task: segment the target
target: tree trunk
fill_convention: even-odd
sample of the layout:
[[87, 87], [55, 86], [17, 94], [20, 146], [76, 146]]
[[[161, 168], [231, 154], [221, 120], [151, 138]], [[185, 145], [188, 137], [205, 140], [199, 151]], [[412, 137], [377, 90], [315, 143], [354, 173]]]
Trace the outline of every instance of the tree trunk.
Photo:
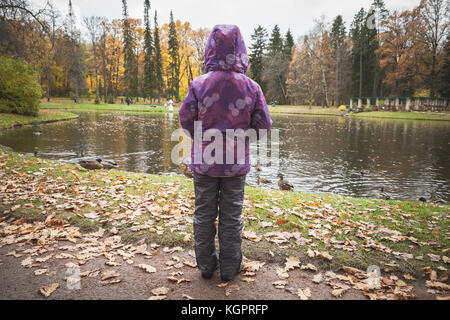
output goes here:
[[363, 65], [362, 52], [360, 52], [360, 68], [359, 72], [360, 77], [359, 82], [359, 98], [363, 97], [362, 96], [362, 89], [363, 73]]

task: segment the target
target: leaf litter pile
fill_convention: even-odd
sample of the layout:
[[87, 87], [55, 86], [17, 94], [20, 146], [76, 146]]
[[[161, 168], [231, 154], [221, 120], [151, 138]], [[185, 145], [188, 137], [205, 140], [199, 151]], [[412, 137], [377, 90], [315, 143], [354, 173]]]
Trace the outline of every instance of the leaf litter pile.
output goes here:
[[[192, 245], [193, 194], [191, 181], [180, 177], [164, 177], [114, 171], [87, 172], [76, 166], [0, 151], [0, 246], [16, 245], [20, 248], [7, 253], [18, 259], [24, 268], [33, 268], [35, 276], [51, 274], [51, 261], [65, 259], [67, 267], [80, 267], [92, 259], [105, 258], [105, 267], [94, 270], [82, 270], [81, 277], [97, 278], [100, 286], [112, 286], [126, 280], [113, 268], [124, 264], [131, 265], [141, 272], [156, 274], [162, 271], [147, 263], [134, 263], [135, 256], [150, 257], [159, 253], [162, 244], [170, 245], [162, 250], [172, 255], [165, 268], [168, 283], [177, 284], [192, 281], [183, 277], [182, 268], [196, 268], [195, 256], [190, 249], [190, 259], [177, 257], [177, 252]], [[420, 277], [425, 278], [426, 291], [439, 299], [448, 299], [449, 230], [448, 225], [449, 206], [377, 200], [359, 200], [327, 195], [318, 196], [248, 188], [245, 199], [243, 214], [245, 226], [242, 236], [255, 251], [264, 243], [270, 257], [285, 256], [284, 264], [275, 269], [277, 280], [272, 283], [274, 290], [285, 290], [302, 300], [314, 298], [314, 285], [328, 285], [333, 298], [342, 298], [350, 290], [357, 290], [371, 299], [409, 299], [415, 297], [413, 283]], [[244, 258], [240, 280], [252, 285], [257, 280], [256, 275], [267, 263]], [[291, 272], [296, 269], [313, 273], [311, 287], [294, 288], [290, 284]], [[233, 282], [219, 284], [226, 297], [240, 290], [239, 284]], [[151, 300], [165, 299], [170, 291], [163, 286], [152, 290]], [[36, 290], [47, 298], [61, 286], [57, 283], [52, 283]], [[369, 274], [365, 269], [372, 264], [379, 266], [381, 275]], [[142, 236], [153, 241], [149, 252], [146, 244], [135, 244]], [[74, 286], [79, 279], [67, 278]], [[184, 299], [193, 299], [189, 295], [183, 294]]]

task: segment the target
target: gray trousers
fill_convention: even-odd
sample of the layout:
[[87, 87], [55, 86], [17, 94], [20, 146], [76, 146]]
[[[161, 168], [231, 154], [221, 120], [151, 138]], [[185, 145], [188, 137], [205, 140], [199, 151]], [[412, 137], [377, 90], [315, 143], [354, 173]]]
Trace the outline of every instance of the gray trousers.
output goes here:
[[[244, 195], [245, 182], [246, 176], [241, 176], [225, 178], [219, 178], [211, 177], [194, 173], [195, 203], [194, 226], [195, 252], [198, 267], [202, 273], [212, 273], [216, 268], [219, 262], [221, 277], [234, 277], [240, 270], [242, 259], [241, 245], [242, 241], [241, 236], [243, 225], [241, 217]], [[215, 246], [216, 224], [217, 216], [219, 216], [218, 231], [220, 252], [218, 257]]]

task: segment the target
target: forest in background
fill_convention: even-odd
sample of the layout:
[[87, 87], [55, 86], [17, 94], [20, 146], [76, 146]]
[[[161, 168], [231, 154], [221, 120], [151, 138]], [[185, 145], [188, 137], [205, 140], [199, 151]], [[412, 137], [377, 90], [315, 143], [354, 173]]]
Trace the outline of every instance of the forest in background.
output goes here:
[[[351, 97], [415, 96], [426, 97], [450, 97], [449, 2], [445, 0], [423, 0], [410, 10], [389, 12], [382, 0], [375, 0], [371, 7], [357, 11], [348, 29], [340, 14], [328, 22], [323, 16], [315, 19], [313, 28], [306, 34], [294, 38], [290, 30], [285, 33], [276, 25], [269, 31], [259, 25], [255, 28], [249, 44], [250, 66], [248, 75], [261, 85], [269, 103], [304, 105], [338, 106], [347, 103]], [[154, 101], [171, 98], [177, 101], [184, 99], [191, 80], [204, 73], [203, 59], [204, 50], [210, 30], [206, 28], [193, 29], [190, 23], [176, 20], [171, 12], [169, 23], [159, 25], [157, 10], [153, 10], [149, 0], [142, 0], [144, 17], [129, 17], [126, 0], [122, 0], [122, 19], [109, 19], [101, 16], [75, 17], [71, 0], [67, 1], [67, 14], [60, 13], [50, 1], [42, 8], [33, 8], [27, 0], [0, 0], [0, 54], [22, 59], [36, 70], [46, 98], [85, 96], [98, 102], [112, 103], [119, 97], [145, 98]], [[83, 32], [77, 27], [81, 22], [85, 28]]]

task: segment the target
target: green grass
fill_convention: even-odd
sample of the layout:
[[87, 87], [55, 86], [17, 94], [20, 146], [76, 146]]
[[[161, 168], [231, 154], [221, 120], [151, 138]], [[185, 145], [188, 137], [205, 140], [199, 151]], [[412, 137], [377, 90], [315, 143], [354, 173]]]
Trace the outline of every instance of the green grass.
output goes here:
[[309, 106], [295, 106], [282, 105], [274, 107], [270, 106], [269, 105], [269, 110], [271, 114], [300, 114], [323, 115], [328, 115], [335, 116], [340, 115], [340, 111], [335, 108], [325, 108], [314, 106], [310, 109]]
[[[424, 267], [447, 267], [445, 263], [432, 261], [427, 254], [448, 255], [443, 251], [449, 248], [449, 205], [439, 205], [428, 203], [355, 198], [336, 195], [287, 192], [246, 187], [243, 215], [246, 230], [254, 231], [262, 240], [258, 242], [243, 240], [244, 255], [252, 259], [263, 259], [282, 263], [287, 255], [299, 256], [302, 262], [312, 262], [326, 269], [338, 269], [344, 265], [364, 269], [371, 265], [377, 265], [384, 269], [395, 261], [394, 270], [418, 275], [422, 273]], [[14, 190], [17, 199], [0, 207], [0, 216], [15, 204], [22, 207], [9, 214], [16, 218], [42, 219], [42, 193], [47, 198], [55, 194], [59, 202], [46, 208], [46, 212], [56, 212], [57, 217], [68, 221], [86, 232], [95, 230], [100, 226], [108, 230], [115, 226], [124, 241], [133, 242], [143, 239], [149, 243], [154, 242], [170, 246], [193, 246], [193, 235], [188, 241], [184, 241], [184, 235], [192, 233], [192, 213], [194, 206], [194, 195], [192, 181], [182, 176], [162, 176], [111, 170], [87, 171], [74, 165], [25, 156], [12, 152], [0, 151], [0, 177], [5, 184], [12, 184], [20, 190]], [[272, 243], [266, 236], [270, 232], [284, 232], [295, 233], [310, 242], [304, 243], [292, 239], [282, 244]], [[142, 214], [132, 220], [126, 217], [135, 209], [157, 204], [162, 211], [160, 216], [147, 213]], [[308, 249], [329, 252], [333, 257], [332, 261], [316, 258], [312, 259], [307, 256]], [[80, 206], [76, 211], [66, 210], [56, 207], [73, 201]], [[340, 241], [352, 243], [353, 251], [348, 251], [335, 244]], [[84, 214], [95, 211], [100, 214], [97, 220], [87, 219]], [[396, 242], [386, 230], [405, 237]], [[151, 229], [136, 230], [132, 228], [151, 223]], [[412, 254], [413, 259], [405, 259], [393, 253]], [[106, 209], [100, 209], [98, 204], [104, 201]], [[261, 222], [271, 223], [272, 227], [262, 226]], [[176, 215], [173, 210], [182, 210], [181, 214]], [[32, 204], [32, 208], [26, 208], [25, 203]], [[380, 245], [388, 250], [376, 249]], [[88, 204], [94, 198], [96, 203]], [[113, 189], [119, 185], [120, 191]], [[118, 191], [124, 194], [118, 197]]]
[[[83, 103], [76, 103], [69, 101], [61, 101], [59, 102], [46, 102], [42, 103], [41, 108], [44, 109], [57, 109], [80, 110], [91, 110], [120, 111], [147, 112], [168, 112], [168, 107], [152, 107], [148, 104], [146, 105], [134, 104], [129, 106], [120, 104], [105, 104]], [[178, 109], [174, 107], [175, 111]]]
[[[365, 112], [354, 114], [349, 114], [350, 117], [361, 118], [403, 119], [408, 120], [429, 120], [450, 121], [450, 112], [433, 113], [431, 112], [418, 112], [388, 111], [374, 111], [372, 112]], [[341, 112], [335, 107], [325, 108], [314, 106], [310, 109], [309, 106], [290, 106], [282, 105], [275, 107], [269, 106], [270, 113], [275, 115], [282, 114], [302, 114], [317, 115], [336, 116], [340, 116]]]
[[0, 113], [0, 130], [11, 128], [15, 126], [25, 125], [30, 124], [36, 124], [44, 122], [56, 121], [77, 118], [77, 115], [69, 112], [57, 110], [40, 110], [38, 117], [20, 115], [14, 114], [10, 114]]
[[446, 121], [450, 121], [450, 113], [448, 112], [437, 113], [425, 112], [414, 112], [392, 111], [374, 111], [372, 112], [364, 112], [350, 115], [351, 117], [364, 118], [373, 118], [396, 119], [419, 120], [429, 120]]

